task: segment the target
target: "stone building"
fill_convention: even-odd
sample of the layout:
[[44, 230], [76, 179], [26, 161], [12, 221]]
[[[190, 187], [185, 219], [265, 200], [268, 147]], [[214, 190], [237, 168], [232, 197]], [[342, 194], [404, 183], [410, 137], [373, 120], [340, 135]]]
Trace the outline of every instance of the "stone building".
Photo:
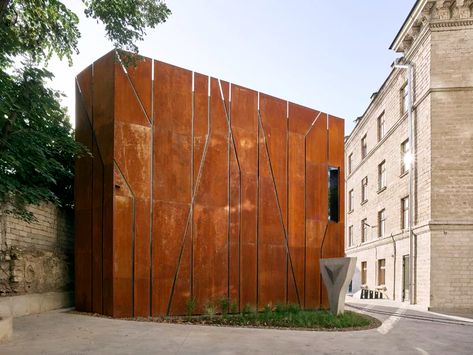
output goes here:
[[[473, 0], [442, 1], [418, 0], [392, 43], [391, 49], [403, 56], [402, 61], [413, 67], [412, 104], [413, 137], [411, 146], [408, 136], [409, 87], [407, 83], [407, 70], [394, 67], [378, 92], [374, 94], [365, 113], [356, 120], [356, 126], [346, 141], [345, 153], [346, 163], [346, 256], [357, 256], [357, 269], [352, 284], [354, 293], [362, 287], [383, 290], [390, 299], [409, 301], [409, 264], [412, 271], [412, 302], [434, 309], [451, 310], [473, 310]], [[411, 214], [413, 248], [410, 247], [409, 218]], [[413, 177], [411, 190], [409, 187], [410, 173]]]
[[35, 215], [35, 222], [29, 223], [15, 218], [9, 214], [0, 213], [0, 316], [19, 316], [71, 305], [73, 286], [73, 258], [74, 238], [73, 217], [71, 212], [49, 204], [43, 204], [36, 206], [30, 206], [29, 210]]

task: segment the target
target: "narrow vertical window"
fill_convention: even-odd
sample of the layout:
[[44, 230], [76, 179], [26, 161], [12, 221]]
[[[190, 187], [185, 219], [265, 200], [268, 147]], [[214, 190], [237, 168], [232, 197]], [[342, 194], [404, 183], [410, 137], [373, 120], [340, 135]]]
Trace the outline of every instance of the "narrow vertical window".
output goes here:
[[378, 117], [377, 122], [377, 128], [378, 138], [378, 142], [382, 140], [384, 138], [385, 132], [385, 117], [384, 112]]
[[368, 181], [368, 177], [366, 177], [362, 179], [361, 188], [361, 203], [363, 203], [367, 201], [367, 197]]
[[380, 191], [386, 187], [386, 167], [385, 160], [378, 165], [378, 191]]
[[367, 241], [368, 233], [368, 225], [367, 220], [366, 218], [361, 221], [361, 242], [363, 243]]
[[401, 200], [401, 228], [404, 230], [408, 229], [409, 223], [409, 200], [408, 196], [402, 199]]
[[351, 225], [350, 227], [349, 225], [348, 236], [348, 245], [349, 247], [353, 246], [353, 225]]
[[367, 283], [367, 263], [368, 262], [365, 261], [361, 262], [361, 283], [362, 285], [366, 285]]
[[362, 137], [361, 142], [361, 158], [364, 159], [367, 155], [367, 136], [366, 134]]
[[386, 261], [385, 259], [381, 259], [379, 260], [378, 261], [378, 286], [385, 285], [385, 271]]
[[385, 228], [386, 214], [385, 209], [382, 209], [382, 210], [378, 212], [378, 236], [379, 238], [383, 238], [385, 235]]
[[409, 143], [409, 139], [406, 139], [401, 145], [401, 175], [409, 171], [410, 165], [410, 158]]
[[401, 116], [407, 113], [409, 104], [408, 99], [409, 91], [409, 87], [407, 83], [408, 82], [406, 82], [401, 89], [400, 95], [401, 103]]
[[330, 221], [337, 222], [339, 221], [339, 169], [337, 168], [329, 167], [328, 172], [328, 184], [329, 182], [328, 191], [328, 218]]
[[349, 212], [353, 212], [354, 208], [354, 191], [352, 188], [349, 192], [348, 208]]
[[353, 154], [352, 152], [348, 157], [348, 174], [351, 174], [352, 172], [353, 155]]

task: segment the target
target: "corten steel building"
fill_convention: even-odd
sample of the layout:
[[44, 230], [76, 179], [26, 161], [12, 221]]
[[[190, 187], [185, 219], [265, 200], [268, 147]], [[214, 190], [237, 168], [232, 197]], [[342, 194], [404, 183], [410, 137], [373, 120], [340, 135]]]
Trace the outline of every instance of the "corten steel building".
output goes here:
[[77, 75], [76, 136], [94, 155], [77, 160], [75, 185], [76, 231], [76, 276], [75, 293], [77, 309], [121, 317], [157, 316], [185, 314], [191, 301], [196, 302], [195, 313], [204, 313], [206, 303], [228, 299], [232, 309], [241, 309], [247, 305], [260, 309], [269, 304], [295, 303], [307, 308], [327, 307], [327, 298], [320, 279], [319, 262], [320, 257], [341, 257], [344, 252], [344, 184], [344, 121], [330, 115], [214, 78], [147, 58], [140, 58], [136, 66], [124, 67], [112, 51]]
[[[390, 48], [404, 57], [399, 66], [394, 67], [384, 83], [372, 99], [365, 113], [357, 120], [357, 124], [346, 143], [347, 178], [346, 255], [357, 257], [357, 271], [353, 280], [353, 292], [363, 287], [383, 290], [390, 299], [414, 303], [437, 310], [462, 311], [473, 309], [473, 74], [473, 0], [442, 1], [418, 0], [392, 43]], [[412, 69], [412, 86], [409, 85], [409, 65]]]

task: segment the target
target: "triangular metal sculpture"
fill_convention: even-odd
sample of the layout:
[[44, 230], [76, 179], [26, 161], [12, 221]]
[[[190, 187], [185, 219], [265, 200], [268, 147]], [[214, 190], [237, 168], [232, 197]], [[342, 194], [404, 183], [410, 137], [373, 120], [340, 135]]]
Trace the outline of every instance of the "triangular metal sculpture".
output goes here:
[[327, 259], [320, 259], [320, 266], [322, 277], [328, 293], [331, 312], [336, 315], [344, 313], [345, 298], [348, 286], [354, 274], [356, 262], [356, 258], [329, 258]]

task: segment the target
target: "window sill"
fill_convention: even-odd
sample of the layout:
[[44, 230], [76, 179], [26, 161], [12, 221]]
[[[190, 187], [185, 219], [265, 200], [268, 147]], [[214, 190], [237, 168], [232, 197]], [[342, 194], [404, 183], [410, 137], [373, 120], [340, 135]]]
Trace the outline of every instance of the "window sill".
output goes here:
[[386, 190], [387, 188], [387, 186], [385, 186], [381, 188], [377, 191], [377, 194], [379, 194]]
[[402, 178], [407, 175], [409, 174], [409, 170], [405, 171], [404, 173], [400, 173], [402, 174], [398, 177]]
[[365, 205], [368, 201], [368, 199], [365, 200], [360, 203], [361, 206]]

